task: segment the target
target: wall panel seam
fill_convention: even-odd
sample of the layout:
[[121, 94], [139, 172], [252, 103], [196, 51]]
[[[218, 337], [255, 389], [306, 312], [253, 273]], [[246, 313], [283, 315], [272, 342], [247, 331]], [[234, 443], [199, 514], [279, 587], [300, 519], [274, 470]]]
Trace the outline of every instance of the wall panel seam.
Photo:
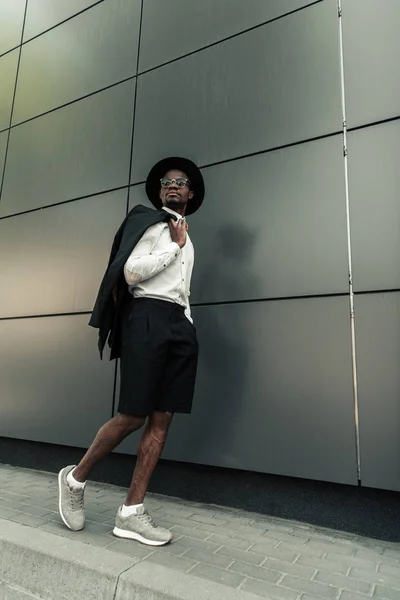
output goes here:
[[[13, 95], [10, 114], [9, 125], [7, 137], [5, 151], [3, 168], [1, 176], [0, 187], [0, 205], [1, 203], [3, 186], [4, 182], [7, 161], [9, 145], [11, 130], [12, 118], [14, 109], [18, 79], [21, 58], [22, 52], [22, 43], [19, 46], [19, 52], [15, 77]], [[28, 4], [28, 0], [26, 0], [21, 34], [21, 40], [22, 42], [24, 31]]]
[[[104, 2], [104, 0], [98, 0], [89, 6], [74, 14], [68, 17], [62, 21], [37, 34], [30, 38], [22, 42], [22, 46], [26, 45], [30, 42], [53, 30], [71, 20], [81, 15], [96, 6]], [[58, 0], [52, 0], [55, 2]]]
[[187, 53], [181, 56], [176, 57], [170, 60], [145, 70], [138, 72], [138, 76], [141, 76], [174, 63], [185, 58], [202, 52], [210, 48], [214, 47], [263, 27], [297, 13], [319, 4], [326, 0], [316, 0], [306, 5], [293, 10], [263, 22], [257, 24], [246, 29], [201, 47]]
[[[342, 130], [337, 130], [337, 131], [319, 136], [297, 141], [282, 145], [253, 152], [206, 164], [200, 165], [200, 169], [205, 169], [226, 164], [233, 162], [250, 158], [265, 154], [290, 148], [337, 136], [342, 134]], [[113, 188], [98, 191], [88, 195], [78, 197], [31, 209], [7, 215], [0, 217], [0, 221], [11, 218], [57, 206], [86, 199], [92, 197], [126, 188], [136, 187], [145, 183], [145, 180], [141, 180], [131, 184], [120, 186]]]

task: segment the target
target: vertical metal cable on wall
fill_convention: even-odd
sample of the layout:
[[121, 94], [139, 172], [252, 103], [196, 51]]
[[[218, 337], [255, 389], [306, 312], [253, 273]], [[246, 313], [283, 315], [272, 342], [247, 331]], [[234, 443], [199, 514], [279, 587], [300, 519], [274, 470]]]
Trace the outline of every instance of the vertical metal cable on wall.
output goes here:
[[343, 152], [344, 162], [345, 192], [347, 231], [348, 265], [349, 298], [350, 318], [351, 356], [352, 369], [353, 393], [355, 432], [357, 472], [357, 478], [359, 485], [361, 482], [361, 470], [359, 412], [356, 347], [355, 318], [353, 283], [352, 257], [351, 240], [350, 213], [349, 188], [348, 167], [347, 132], [346, 105], [345, 92], [344, 66], [343, 33], [342, 0], [337, 0], [338, 12], [339, 34], [340, 60], [341, 82], [342, 118], [343, 134]]

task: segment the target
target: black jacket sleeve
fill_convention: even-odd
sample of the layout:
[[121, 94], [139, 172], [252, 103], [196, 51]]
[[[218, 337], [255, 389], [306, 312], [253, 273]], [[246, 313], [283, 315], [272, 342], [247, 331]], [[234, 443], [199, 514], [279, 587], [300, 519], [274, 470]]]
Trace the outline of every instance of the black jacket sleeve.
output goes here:
[[168, 220], [172, 217], [165, 211], [152, 209], [139, 205], [133, 208], [121, 225], [114, 238], [107, 267], [101, 283], [89, 323], [93, 327], [99, 329], [98, 347], [102, 358], [103, 350], [108, 338], [111, 349], [110, 359], [120, 356], [120, 320], [121, 312], [130, 295], [123, 274], [123, 268], [133, 249], [149, 227], [159, 222]]

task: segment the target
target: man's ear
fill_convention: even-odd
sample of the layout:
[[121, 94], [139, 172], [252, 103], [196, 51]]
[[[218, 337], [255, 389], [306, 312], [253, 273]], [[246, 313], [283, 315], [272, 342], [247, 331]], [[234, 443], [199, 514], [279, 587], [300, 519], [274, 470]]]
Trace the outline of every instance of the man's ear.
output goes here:
[[194, 193], [195, 192], [191, 191], [189, 193], [189, 199], [192, 199], [194, 197]]

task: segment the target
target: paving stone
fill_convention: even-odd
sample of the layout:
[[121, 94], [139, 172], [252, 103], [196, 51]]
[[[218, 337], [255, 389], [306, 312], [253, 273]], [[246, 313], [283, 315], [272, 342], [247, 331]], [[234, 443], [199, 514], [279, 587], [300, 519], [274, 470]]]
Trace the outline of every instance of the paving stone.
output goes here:
[[158, 512], [153, 515], [158, 524], [161, 521], [171, 524], [168, 526], [170, 527], [174, 525], [177, 525], [189, 528], [193, 528], [197, 527], [198, 523], [187, 518], [181, 517], [167, 513], [162, 512], [161, 514]]
[[376, 551], [378, 550], [368, 549], [362, 549], [358, 548], [355, 554], [355, 558], [362, 560], [367, 560], [371, 561], [382, 560], [382, 552]]
[[350, 577], [342, 576], [344, 575], [333, 574], [326, 571], [319, 571], [314, 578], [314, 581], [317, 581], [352, 591], [369, 595], [371, 594], [373, 589], [372, 584]]
[[313, 581], [289, 575], [286, 575], [280, 583], [283, 587], [287, 587], [295, 590], [304, 592], [316, 597], [331, 600], [335, 599], [339, 593], [339, 588], [338, 588]]
[[255, 566], [251, 564], [239, 561], [235, 561], [229, 568], [230, 570], [245, 576], [256, 579], [269, 582], [273, 584], [277, 583], [282, 576], [282, 573], [272, 570], [263, 567]]
[[206, 524], [217, 527], [221, 527], [227, 524], [227, 522], [221, 519], [209, 517], [209, 516], [198, 514], [194, 514], [191, 516], [191, 520], [195, 522]]
[[211, 504], [206, 507], [213, 510], [218, 514], [223, 513], [227, 514], [227, 515], [235, 517], [235, 516], [240, 517], [241, 510], [237, 508], [221, 506], [213, 504]]
[[400, 577], [400, 570], [399, 566], [388, 565], [388, 564], [383, 563], [378, 566], [378, 572], [389, 575]]
[[287, 542], [302, 545], [307, 543], [308, 538], [304, 538], [299, 536], [295, 536], [291, 534], [269, 530], [264, 533], [260, 534], [263, 541], [270, 540], [270, 543], [275, 545], [279, 542]]
[[[200, 531], [204, 531], [205, 532], [209, 535], [211, 534], [220, 533], [228, 537], [236, 537], [236, 536], [240, 537], [241, 532], [235, 529], [231, 529], [224, 526], [222, 532], [216, 531], [216, 527], [208, 524], [201, 523], [197, 523], [196, 529]], [[244, 531], [245, 533], [249, 531], [247, 527]]]
[[287, 523], [283, 524], [271, 521], [263, 520], [265, 521], [256, 520], [252, 525], [252, 527], [258, 526], [262, 527], [263, 525], [267, 532], [272, 533], [276, 533], [291, 534], [293, 531], [293, 526]]
[[400, 569], [397, 575], [398, 576], [380, 572], [375, 572], [363, 570], [352, 567], [350, 571], [349, 576], [366, 582], [384, 585], [396, 587], [400, 588]]
[[399, 561], [400, 557], [399, 554], [399, 549], [397, 548], [386, 548], [383, 553], [384, 559], [385, 559], [389, 557], [393, 558], [397, 561]]
[[299, 538], [305, 539], [305, 540], [309, 539], [313, 539], [321, 541], [331, 542], [334, 541], [334, 537], [331, 535], [318, 532], [311, 531], [311, 529], [303, 529], [296, 527], [291, 533], [294, 537]]
[[20, 501], [25, 497], [24, 494], [19, 491], [18, 492], [16, 491], [14, 492], [10, 490], [5, 491], [3, 490], [1, 496], [2, 494], [2, 498], [7, 498], [13, 500]]
[[38, 517], [44, 517], [50, 515], [52, 511], [51, 511], [47, 508], [40, 508], [35, 506], [31, 506], [21, 503], [18, 505], [18, 509], [22, 512], [26, 514]]
[[205, 564], [200, 563], [193, 568], [189, 574], [204, 578], [215, 582], [223, 584], [230, 587], [236, 588], [243, 582], [245, 578], [243, 576]]
[[285, 561], [275, 559], [271, 558], [267, 558], [265, 563], [262, 564], [263, 567], [289, 574], [297, 576], [303, 578], [307, 578], [311, 579], [315, 573], [316, 569], [308, 566], [304, 566], [297, 563], [293, 563]]
[[214, 534], [206, 540], [212, 542], [213, 542], [219, 545], [227, 546], [241, 550], [248, 550], [252, 546], [251, 542], [234, 537], [229, 537], [221, 535], [216, 535]]
[[232, 564], [233, 560], [230, 558], [224, 556], [213, 554], [209, 552], [195, 548], [189, 550], [184, 554], [185, 558], [186, 558], [200, 562], [206, 564], [222, 568], [228, 568]]
[[[164, 519], [158, 518], [155, 514], [155, 517], [157, 525], [171, 530], [177, 526], [169, 521]], [[112, 520], [113, 525], [115, 521], [115, 515], [113, 519]], [[176, 537], [181, 534], [174, 533], [175, 537]], [[107, 524], [110, 522], [108, 521], [105, 523]]]
[[298, 596], [298, 592], [264, 582], [252, 579], [247, 579], [240, 589], [269, 598], [275, 600], [296, 600]]
[[186, 545], [182, 544], [181, 539], [183, 538], [179, 538], [164, 546], [159, 548], [159, 551], [163, 552], [177, 556], [180, 556], [187, 553], [188, 548]]
[[132, 557], [143, 559], [149, 556], [155, 552], [154, 548], [137, 543], [136, 543], [131, 540], [125, 540], [121, 539], [117, 540], [118, 539], [114, 537], [109, 540], [110, 543], [105, 547], [109, 550]]
[[302, 594], [301, 596], [301, 600], [320, 600], [320, 599], [316, 597], [309, 594]]
[[0, 506], [0, 518], [9, 519], [11, 519], [16, 516], [21, 514], [21, 511], [19, 510], [13, 510], [8, 508], [4, 508]]
[[115, 516], [116, 513], [118, 508], [116, 505], [114, 509], [111, 509], [108, 507], [101, 506], [96, 503], [93, 503], [85, 500], [85, 508], [90, 512], [92, 512], [98, 514], [104, 514], [109, 515], [111, 511], [112, 511]]
[[3, 498], [2, 496], [0, 499], [0, 509], [3, 508], [8, 508], [15, 509], [16, 502], [15, 499]]
[[284, 550], [295, 552], [296, 554], [300, 554], [310, 556], [317, 558], [322, 558], [325, 552], [320, 548], [314, 548], [306, 544], [298, 544], [286, 542], [281, 542], [277, 548]]
[[226, 518], [227, 526], [228, 527], [233, 529], [237, 527], [247, 527], [252, 526], [257, 527], [261, 529], [265, 529], [265, 527], [254, 524], [254, 519], [250, 517], [245, 517], [238, 515], [237, 516], [233, 515], [228, 518]]
[[165, 567], [181, 571], [186, 572], [194, 566], [196, 565], [196, 561], [188, 559], [184, 557], [178, 557], [158, 550], [148, 556], [145, 560]]
[[[263, 532], [262, 531], [252, 530], [246, 529], [248, 530], [238, 532], [234, 535], [229, 537], [235, 537], [254, 543], [258, 543], [262, 544], [265, 542], [265, 538], [262, 536]], [[227, 535], [225, 527], [222, 534]], [[273, 546], [272, 542], [270, 545]]]
[[191, 517], [194, 513], [194, 510], [178, 506], [164, 506], [162, 505], [159, 510], [160, 510], [167, 515], [176, 516], [176, 517], [185, 518]]
[[9, 518], [10, 521], [13, 521], [21, 524], [28, 525], [32, 527], [38, 527], [45, 524], [46, 523], [46, 519], [45, 518], [37, 517], [32, 515], [20, 513], [14, 517]]
[[323, 552], [329, 552], [333, 550], [337, 554], [348, 556], [354, 556], [355, 552], [355, 548], [354, 547], [342, 545], [338, 542], [332, 542], [330, 543], [326, 541], [322, 541], [311, 539], [306, 546], [308, 548], [313, 548], [319, 550]]
[[377, 585], [375, 589], [374, 595], [376, 598], [380, 598], [388, 600], [400, 600], [400, 584], [398, 584], [397, 588], [393, 588], [385, 586]]
[[261, 554], [257, 554], [252, 552], [247, 552], [227, 547], [223, 547], [218, 550], [216, 554], [218, 554], [234, 559], [253, 564], [260, 565], [265, 560], [265, 556]]
[[109, 527], [114, 526], [115, 516], [111, 517], [109, 515], [105, 514], [100, 514], [88, 511], [85, 511], [85, 515], [86, 521], [90, 521], [91, 522], [101, 524]]
[[171, 530], [174, 534], [175, 535], [183, 535], [189, 537], [197, 538], [198, 539], [205, 540], [210, 535], [206, 533], [208, 532], [201, 531], [197, 529], [191, 529], [186, 527], [178, 526], [173, 526]]
[[345, 590], [341, 592], [339, 600], [365, 600], [370, 599], [370, 596], [365, 595], [353, 592], [350, 592], [346, 590]]
[[[285, 561], [291, 563], [295, 562], [299, 555], [300, 554], [292, 552], [285, 550], [283, 550], [279, 547], [267, 549], [265, 553], [265, 558], [271, 558]], [[251, 550], [257, 549], [257, 546], [253, 546]]]
[[326, 558], [320, 559], [314, 557], [304, 556], [300, 556], [295, 564], [307, 566], [317, 570], [321, 569], [333, 573], [338, 573], [336, 574], [346, 575], [349, 569], [349, 565], [342, 561], [338, 561], [330, 560]]
[[178, 539], [182, 545], [186, 546], [187, 549], [197, 549], [202, 550], [211, 554], [217, 551], [221, 546], [221, 544], [217, 544], [207, 540], [206, 541], [195, 538], [190, 538], [186, 536], [182, 536]]
[[280, 548], [281, 550], [281, 545], [279, 541], [280, 540], [269, 540], [265, 538], [259, 543], [257, 542], [253, 544], [252, 549], [253, 552], [257, 552], [262, 554], [266, 554], [272, 550], [270, 549]]
[[353, 567], [368, 570], [376, 571], [381, 558], [380, 556], [376, 556], [375, 560], [367, 560], [356, 557], [344, 557], [343, 555], [335, 554], [334, 552], [330, 552], [325, 555], [325, 559], [336, 562], [340, 562], [341, 564], [345, 564], [349, 567]]
[[91, 531], [84, 530], [77, 532], [72, 531], [58, 523], [52, 522], [47, 522], [37, 528], [53, 533], [62, 537], [66, 537], [80, 542], [95, 545], [93, 546], [103, 547], [107, 546], [110, 542], [111, 537], [104, 535], [89, 532]]

